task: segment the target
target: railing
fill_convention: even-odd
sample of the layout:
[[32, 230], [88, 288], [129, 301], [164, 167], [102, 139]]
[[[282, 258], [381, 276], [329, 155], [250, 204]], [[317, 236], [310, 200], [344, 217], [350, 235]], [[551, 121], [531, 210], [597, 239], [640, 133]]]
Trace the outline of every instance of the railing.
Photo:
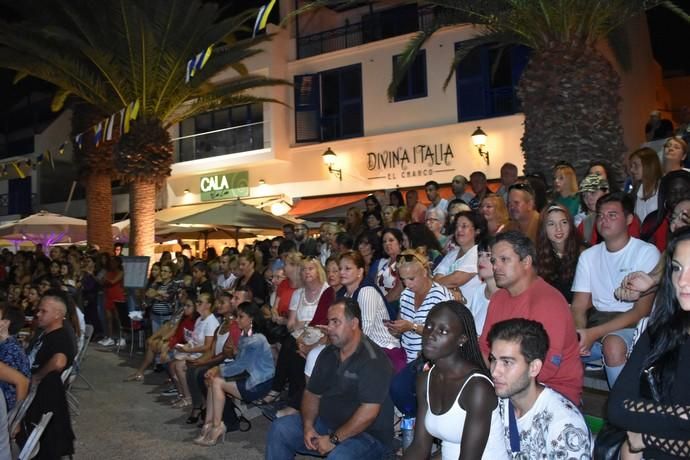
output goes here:
[[362, 18], [362, 22], [355, 23], [298, 38], [297, 49], [298, 59], [304, 58], [348, 48], [372, 42], [421, 30], [428, 26], [433, 19], [434, 12], [433, 7], [419, 7], [417, 13], [416, 24], [409, 21], [401, 21], [393, 15], [384, 16], [376, 14]]
[[173, 138], [175, 149], [175, 157], [178, 162], [188, 161], [266, 148], [267, 144], [264, 140], [264, 122], [257, 122], [239, 126], [220, 129], [212, 131]]

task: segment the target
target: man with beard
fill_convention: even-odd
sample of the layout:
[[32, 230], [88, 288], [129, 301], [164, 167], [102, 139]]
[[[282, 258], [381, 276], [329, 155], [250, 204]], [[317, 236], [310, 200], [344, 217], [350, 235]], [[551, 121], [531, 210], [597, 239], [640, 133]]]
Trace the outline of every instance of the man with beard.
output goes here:
[[542, 325], [535, 321], [517, 318], [496, 323], [488, 335], [491, 348], [490, 367], [496, 393], [499, 398], [498, 405], [502, 423], [506, 447], [513, 458], [573, 458], [584, 459], [591, 458], [592, 438], [582, 414], [576, 405], [554, 390], [537, 382], [537, 378], [545, 361], [549, 339]]
[[489, 353], [488, 334], [495, 323], [514, 318], [524, 318], [542, 323], [549, 337], [550, 345], [544, 362], [538, 377], [539, 382], [552, 388], [567, 397], [576, 405], [580, 404], [583, 382], [583, 367], [580, 360], [578, 340], [574, 322], [567, 303], [562, 294], [537, 275], [534, 265], [536, 254], [534, 245], [528, 237], [517, 231], [509, 231], [497, 235], [492, 248], [492, 262], [496, 284], [499, 290], [491, 297], [483, 330], [479, 341], [483, 356], [488, 359]]

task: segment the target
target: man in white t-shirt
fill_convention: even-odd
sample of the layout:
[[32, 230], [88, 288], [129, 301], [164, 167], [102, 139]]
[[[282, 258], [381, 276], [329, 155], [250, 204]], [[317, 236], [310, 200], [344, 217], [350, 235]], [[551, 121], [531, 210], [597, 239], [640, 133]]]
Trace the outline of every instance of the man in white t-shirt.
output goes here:
[[425, 190], [427, 198], [430, 202], [429, 206], [427, 208], [427, 212], [432, 209], [437, 208], [444, 211], [444, 213], [447, 213], [448, 201], [440, 196], [439, 191], [440, 186], [437, 182], [432, 180], [425, 183]]
[[540, 322], [520, 318], [515, 318], [496, 323], [488, 333], [490, 367], [496, 393], [499, 398], [499, 412], [503, 425], [507, 451], [513, 458], [526, 459], [551, 459], [562, 458], [591, 459], [592, 438], [582, 414], [574, 404], [561, 394], [537, 382], [537, 377], [544, 361], [549, 344], [549, 337]]
[[237, 278], [233, 273], [231, 269], [233, 255], [232, 257], [230, 254], [225, 254], [220, 257], [219, 261], [220, 267], [220, 273], [217, 278], [216, 283], [217, 291], [218, 289], [217, 295], [220, 295], [222, 291], [226, 291], [232, 288]]
[[614, 296], [614, 292], [626, 275], [636, 271], [651, 272], [658, 262], [659, 252], [655, 246], [632, 237], [628, 233], [628, 226], [633, 218], [633, 206], [631, 198], [622, 192], [606, 194], [596, 202], [596, 220], [597, 230], [603, 241], [580, 254], [572, 289], [573, 293], [572, 311], [580, 340], [580, 352], [584, 362], [603, 360], [609, 386], [613, 386], [625, 363], [631, 347], [636, 324], [651, 311], [654, 296], [647, 295], [634, 302], [619, 301]]

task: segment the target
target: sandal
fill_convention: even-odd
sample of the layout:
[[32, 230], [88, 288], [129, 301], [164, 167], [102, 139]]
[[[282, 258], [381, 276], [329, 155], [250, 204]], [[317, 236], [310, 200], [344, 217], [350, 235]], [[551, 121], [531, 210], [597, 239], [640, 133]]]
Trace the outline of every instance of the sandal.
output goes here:
[[267, 405], [272, 404], [278, 400], [280, 396], [280, 392], [273, 390], [272, 390], [263, 398], [255, 401], [252, 403], [256, 406], [263, 406]]
[[191, 406], [192, 404], [191, 400], [186, 398], [181, 398], [181, 399], [172, 405], [172, 407], [177, 408], [186, 408]]
[[135, 381], [140, 382], [144, 380], [144, 375], [139, 373], [135, 373], [131, 375], [124, 379], [124, 382], [130, 382]]

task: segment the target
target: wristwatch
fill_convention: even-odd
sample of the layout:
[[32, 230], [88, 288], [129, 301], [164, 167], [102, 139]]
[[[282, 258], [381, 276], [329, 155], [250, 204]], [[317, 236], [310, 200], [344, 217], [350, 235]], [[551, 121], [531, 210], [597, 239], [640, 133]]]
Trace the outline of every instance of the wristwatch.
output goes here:
[[336, 433], [334, 432], [329, 435], [329, 441], [335, 446], [339, 445], [340, 441]]

